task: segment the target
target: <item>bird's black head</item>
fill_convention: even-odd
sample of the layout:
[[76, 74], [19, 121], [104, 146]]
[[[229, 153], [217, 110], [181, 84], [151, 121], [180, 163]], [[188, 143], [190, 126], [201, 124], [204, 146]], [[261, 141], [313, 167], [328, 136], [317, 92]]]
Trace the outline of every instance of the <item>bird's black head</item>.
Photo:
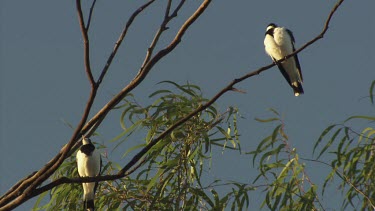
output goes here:
[[266, 27], [269, 28], [276, 28], [278, 26], [276, 24], [272, 23], [271, 23]]
[[95, 150], [95, 146], [94, 145], [89, 138], [83, 137], [82, 140], [82, 146], [80, 148], [81, 152], [82, 152], [88, 156], [91, 156], [93, 151]]
[[271, 36], [273, 36], [274, 30], [277, 26], [276, 24], [272, 23], [271, 23], [267, 26], [266, 30], [266, 34], [265, 32], [266, 36], [267, 34]]

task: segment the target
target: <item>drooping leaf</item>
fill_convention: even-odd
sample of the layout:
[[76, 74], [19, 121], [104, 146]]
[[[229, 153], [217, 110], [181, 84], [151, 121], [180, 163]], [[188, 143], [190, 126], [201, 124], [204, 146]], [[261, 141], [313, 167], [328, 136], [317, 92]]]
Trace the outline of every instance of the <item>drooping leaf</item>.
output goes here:
[[331, 125], [326, 128], [322, 133], [315, 144], [313, 149], [313, 153], [311, 154], [314, 154], [316, 149], [320, 143], [326, 135], [328, 133], [337, 125], [335, 124], [333, 125]]
[[371, 84], [370, 88], [369, 89], [369, 94], [371, 103], [374, 104], [374, 93], [375, 83], [375, 79]]
[[349, 120], [356, 119], [362, 119], [366, 120], [375, 121], [375, 117], [369, 116], [358, 115], [356, 116], [352, 116], [346, 119], [344, 122], [348, 122]]
[[279, 118], [271, 118], [265, 119], [255, 118], [256, 121], [264, 123], [276, 121], [279, 121]]
[[333, 135], [329, 141], [323, 148], [320, 152], [317, 158], [318, 160], [324, 152], [329, 148], [336, 139], [336, 138], [340, 132], [341, 132], [342, 128], [339, 128]]

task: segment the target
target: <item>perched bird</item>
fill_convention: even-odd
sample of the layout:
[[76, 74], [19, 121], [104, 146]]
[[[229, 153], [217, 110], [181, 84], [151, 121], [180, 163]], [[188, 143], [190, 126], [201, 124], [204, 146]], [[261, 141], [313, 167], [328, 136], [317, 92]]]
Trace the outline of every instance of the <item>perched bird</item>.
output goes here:
[[[76, 156], [77, 162], [78, 172], [81, 177], [91, 177], [98, 176], [100, 173], [102, 163], [100, 153], [96, 150], [94, 145], [89, 138], [82, 137], [82, 145], [78, 151]], [[91, 183], [82, 183], [84, 193], [83, 197], [84, 203], [84, 210], [94, 210], [94, 203], [95, 193], [99, 182], [93, 182]]]
[[[272, 23], [267, 26], [265, 35], [264, 44], [266, 53], [272, 58], [274, 62], [283, 58], [295, 51], [295, 47], [294, 46], [295, 40], [291, 31], [283, 27], [278, 27], [276, 24]], [[289, 84], [293, 89], [295, 96], [299, 96], [299, 95], [304, 93], [302, 86], [303, 79], [300, 65], [297, 54], [278, 64], [277, 64], [279, 69]]]

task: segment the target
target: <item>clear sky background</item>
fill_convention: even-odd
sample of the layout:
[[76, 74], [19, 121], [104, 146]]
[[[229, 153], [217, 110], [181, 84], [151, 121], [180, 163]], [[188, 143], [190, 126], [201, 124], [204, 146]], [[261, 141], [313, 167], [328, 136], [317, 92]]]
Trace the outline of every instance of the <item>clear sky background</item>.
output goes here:
[[[72, 131], [64, 122], [77, 125], [89, 94], [89, 84], [84, 72], [82, 42], [74, 1], [20, 1], [2, 0], [0, 4], [0, 109], [1, 113], [0, 146], [0, 190], [2, 194], [23, 177], [40, 168], [56, 154], [72, 135]], [[283, 114], [291, 145], [304, 157], [311, 158], [311, 149], [322, 131], [330, 124], [343, 121], [348, 115], [367, 114], [374, 111], [367, 100], [369, 84], [375, 79], [374, 61], [375, 13], [375, 0], [345, 1], [334, 16], [326, 36], [321, 40], [299, 54], [304, 80], [305, 95], [297, 98], [276, 67], [240, 83], [237, 87], [247, 93], [228, 93], [215, 103], [224, 111], [230, 105], [237, 106], [244, 117], [239, 123], [243, 151], [250, 151], [273, 129], [272, 125], [266, 125], [255, 122], [254, 117], [270, 117], [271, 113], [266, 110], [271, 107]], [[293, 30], [297, 48], [315, 37], [322, 29], [326, 18], [336, 1], [270, 1], [221, 0], [213, 1], [207, 10], [188, 31], [179, 46], [156, 66], [140, 86], [134, 90], [138, 100], [145, 103], [153, 101], [147, 97], [155, 89], [166, 88], [156, 84], [163, 80], [171, 80], [180, 83], [190, 82], [201, 86], [204, 96], [209, 98], [225, 86], [233, 79], [270, 63], [271, 59], [265, 54], [263, 42], [266, 25], [272, 22]], [[135, 76], [156, 30], [163, 18], [165, 1], [158, 1], [136, 19], [112, 66], [103, 83], [93, 110], [94, 113]], [[98, 76], [120, 33], [129, 16], [143, 1], [99, 1], [96, 6], [90, 31], [92, 51], [91, 58], [94, 76]], [[209, 175], [213, 178], [236, 180], [246, 183], [253, 181], [256, 170], [252, 168], [250, 156], [227, 152], [221, 153], [221, 149], [217, 149]], [[104, 144], [121, 132], [119, 121], [119, 112], [112, 112], [98, 130], [101, 135], [94, 140]], [[171, 24], [171, 29], [165, 33], [158, 48], [164, 47], [174, 35], [183, 18], [187, 17], [199, 5], [200, 1], [187, 1], [185, 8]], [[307, 173], [315, 183], [321, 184], [328, 171], [326, 167], [308, 163]], [[332, 197], [321, 197], [324, 207], [336, 209], [342, 201], [332, 202]], [[109, 157], [125, 165], [126, 159], [120, 160], [122, 150], [117, 150]], [[28, 209], [34, 204], [29, 202], [16, 210]], [[250, 202], [255, 205], [259, 199], [253, 197]], [[340, 191], [333, 191], [337, 196]]]

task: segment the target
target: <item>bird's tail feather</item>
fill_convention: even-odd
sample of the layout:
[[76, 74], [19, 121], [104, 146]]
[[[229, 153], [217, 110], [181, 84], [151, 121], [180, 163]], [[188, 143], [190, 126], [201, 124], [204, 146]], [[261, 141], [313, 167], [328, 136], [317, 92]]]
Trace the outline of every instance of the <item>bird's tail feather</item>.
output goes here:
[[300, 94], [304, 94], [304, 89], [303, 91], [302, 84], [299, 82], [298, 81], [296, 85], [297, 85], [296, 87], [294, 83], [292, 86], [294, 93], [295, 96], [299, 96]]
[[89, 210], [90, 211], [94, 211], [94, 200], [88, 200], [84, 202], [84, 209], [85, 211]]

